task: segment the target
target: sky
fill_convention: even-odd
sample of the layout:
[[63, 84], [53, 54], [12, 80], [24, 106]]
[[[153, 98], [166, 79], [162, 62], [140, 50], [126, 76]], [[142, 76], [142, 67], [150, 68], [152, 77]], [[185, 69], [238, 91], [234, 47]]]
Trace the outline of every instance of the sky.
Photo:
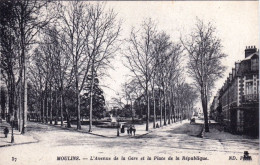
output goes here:
[[[141, 23], [144, 19], [151, 18], [157, 23], [158, 31], [163, 30], [171, 36], [172, 41], [178, 42], [181, 36], [186, 37], [194, 28], [197, 17], [205, 22], [212, 22], [216, 28], [216, 36], [222, 40], [223, 52], [228, 55], [223, 61], [223, 65], [228, 66], [223, 78], [217, 80], [213, 94], [215, 94], [219, 88], [220, 89], [235, 63], [236, 62], [244, 59], [244, 53], [245, 47], [254, 45], [259, 49], [259, 12], [258, 10], [259, 6], [258, 1], [213, 1], [165, 1], [153, 1], [149, 2], [145, 1], [140, 2], [138, 1], [107, 1], [107, 8], [113, 8], [118, 14], [118, 18], [123, 20], [121, 36], [120, 37], [125, 38], [129, 37], [131, 28], [134, 27], [138, 28]], [[127, 75], [131, 72], [123, 65], [124, 61], [122, 56], [122, 52], [118, 52], [117, 55], [113, 61], [114, 70], [112, 69], [108, 70], [110, 77], [104, 78], [102, 84], [109, 87], [103, 88], [107, 102], [111, 102], [111, 98], [116, 97], [121, 90], [121, 84], [127, 81]], [[189, 78], [185, 79], [190, 82]], [[121, 47], [125, 46], [123, 43]]]

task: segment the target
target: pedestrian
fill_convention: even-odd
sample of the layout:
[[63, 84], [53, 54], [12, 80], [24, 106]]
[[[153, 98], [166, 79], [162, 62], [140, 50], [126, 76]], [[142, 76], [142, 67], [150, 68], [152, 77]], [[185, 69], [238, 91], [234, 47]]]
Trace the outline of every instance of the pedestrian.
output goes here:
[[132, 132], [133, 130], [132, 125], [130, 125], [130, 134], [132, 137]]
[[122, 133], [126, 132], [125, 131], [125, 125], [122, 125], [121, 132]]
[[5, 138], [7, 138], [9, 131], [9, 130], [6, 126], [4, 129]]
[[127, 128], [127, 133], [129, 136], [130, 131], [129, 126]]
[[133, 125], [132, 129], [133, 131], [135, 137], [135, 135], [136, 129], [134, 125]]

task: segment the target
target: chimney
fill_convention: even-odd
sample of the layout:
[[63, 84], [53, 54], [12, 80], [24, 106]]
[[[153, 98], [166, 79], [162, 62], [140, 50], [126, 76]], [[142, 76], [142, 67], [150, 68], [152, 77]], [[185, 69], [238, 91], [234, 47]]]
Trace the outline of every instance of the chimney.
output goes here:
[[235, 67], [236, 73], [238, 71], [240, 64], [241, 63], [237, 62], [235, 63]]
[[247, 47], [246, 45], [245, 54], [245, 58], [246, 58], [250, 55], [256, 52], [257, 50], [255, 46], [249, 46]]
[[239, 74], [240, 70], [239, 72], [240, 68], [240, 62], [236, 62], [235, 65], [235, 66], [236, 75], [240, 75]]
[[236, 75], [236, 71], [235, 68], [232, 68], [232, 73], [233, 79], [234, 79]]
[[230, 83], [233, 79], [232, 78], [232, 73], [229, 73], [229, 81]]

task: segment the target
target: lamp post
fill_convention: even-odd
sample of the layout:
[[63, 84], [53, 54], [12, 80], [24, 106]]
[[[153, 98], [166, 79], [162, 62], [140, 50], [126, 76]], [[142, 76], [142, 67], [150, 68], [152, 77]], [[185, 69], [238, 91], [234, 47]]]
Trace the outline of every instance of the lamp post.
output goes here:
[[14, 116], [12, 114], [11, 121], [12, 132], [11, 137], [11, 143], [14, 143], [13, 128], [14, 122]]

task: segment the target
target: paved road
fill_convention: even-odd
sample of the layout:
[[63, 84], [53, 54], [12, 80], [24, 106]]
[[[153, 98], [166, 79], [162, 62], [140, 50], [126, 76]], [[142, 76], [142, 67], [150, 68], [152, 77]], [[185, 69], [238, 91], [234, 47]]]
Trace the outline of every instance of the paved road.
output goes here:
[[0, 148], [0, 159], [10, 163], [12, 157], [16, 158], [20, 163], [18, 164], [27, 164], [30, 162], [37, 164], [41, 163], [42, 164], [51, 163], [51, 164], [57, 160], [57, 156], [79, 156], [81, 160], [88, 160], [92, 157], [123, 156], [131, 156], [140, 158], [140, 156], [171, 156], [175, 157], [176, 155], [195, 156], [205, 156], [209, 159], [215, 159], [218, 155], [222, 157], [226, 160], [231, 156], [235, 155], [236, 157], [243, 156], [244, 150], [249, 151], [250, 155], [255, 159], [258, 157], [259, 145], [258, 140], [246, 139], [231, 139], [221, 140], [206, 138], [202, 138], [198, 137], [203, 126], [199, 124], [192, 125], [184, 122], [163, 127], [155, 130], [149, 134], [141, 137], [133, 138], [128, 137], [110, 138], [105, 138], [83, 133], [66, 130], [46, 125], [34, 123], [29, 123], [28, 128], [28, 134], [39, 140], [37, 143]]

